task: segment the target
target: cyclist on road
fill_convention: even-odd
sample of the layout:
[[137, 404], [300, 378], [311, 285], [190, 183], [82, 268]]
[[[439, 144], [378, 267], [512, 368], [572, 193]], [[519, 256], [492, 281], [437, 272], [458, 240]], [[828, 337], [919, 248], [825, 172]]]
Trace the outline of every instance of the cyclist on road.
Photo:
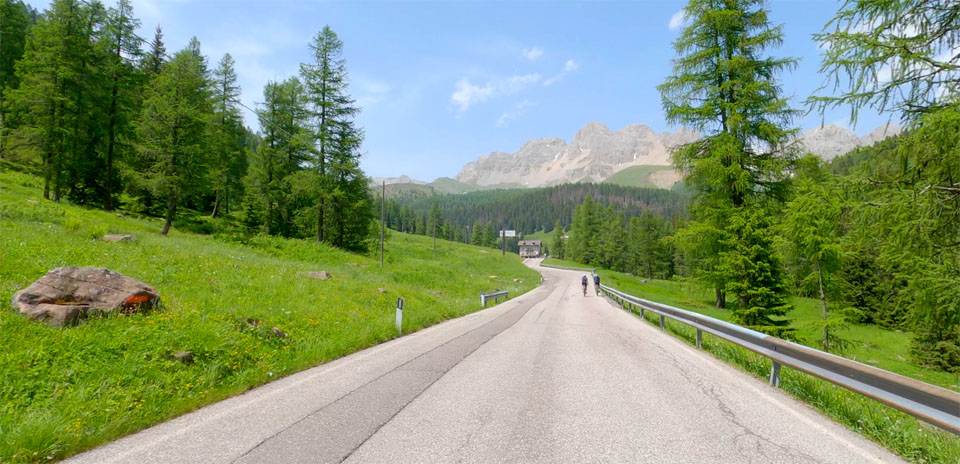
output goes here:
[[597, 295], [599, 295], [600, 285], [600, 279], [599, 275], [595, 273], [593, 277], [594, 283], [594, 287]]
[[588, 284], [588, 279], [586, 274], [584, 274], [581, 280], [583, 292], [584, 296], [586, 296]]

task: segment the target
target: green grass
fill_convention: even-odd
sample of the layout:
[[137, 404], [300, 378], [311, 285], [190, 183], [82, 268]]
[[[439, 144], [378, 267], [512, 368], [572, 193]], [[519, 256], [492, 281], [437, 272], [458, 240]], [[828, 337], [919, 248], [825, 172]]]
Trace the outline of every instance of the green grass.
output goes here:
[[650, 176], [655, 173], [661, 171], [672, 170], [673, 166], [632, 166], [619, 171], [603, 182], [605, 183], [633, 187], [641, 187], [660, 188], [650, 180]]
[[[960, 439], [868, 398], [803, 373], [784, 367], [781, 372], [781, 388], [791, 395], [811, 405], [829, 417], [913, 462], [924, 463], [960, 463]], [[884, 369], [957, 391], [958, 378], [952, 374], [924, 369], [908, 362], [909, 334], [867, 325], [854, 325], [843, 335], [855, 343], [842, 355]], [[612, 271], [600, 270], [601, 282], [632, 295], [689, 310], [722, 320], [730, 320], [729, 311], [713, 308], [710, 292], [690, 282], [647, 280]], [[768, 359], [708, 334], [703, 335], [703, 348], [718, 358], [735, 365], [756, 377], [765, 379], [769, 375], [770, 363]], [[803, 298], [793, 298], [794, 309], [788, 316], [808, 343], [816, 348], [816, 334], [803, 322], [819, 317], [819, 301]], [[691, 345], [695, 344], [695, 329], [667, 318], [666, 329]], [[550, 259], [549, 264], [572, 266], [583, 266], [573, 262]], [[648, 312], [645, 318], [652, 324], [659, 325], [659, 317]]]
[[[0, 462], [32, 462], [65, 457], [273, 380], [396, 337], [394, 311], [397, 297], [405, 298], [404, 333], [479, 310], [478, 292], [509, 287], [512, 297], [536, 287], [540, 275], [522, 265], [519, 257], [438, 240], [438, 257], [434, 260], [431, 239], [392, 232], [387, 243], [386, 267], [380, 268], [378, 257], [352, 254], [307, 241], [225, 234], [220, 237], [187, 233], [174, 229], [168, 238], [159, 236], [162, 220], [119, 215], [42, 200], [39, 179], [0, 165], [0, 263], [0, 337]], [[106, 267], [156, 286], [162, 297], [163, 309], [144, 315], [94, 317], [74, 327], [54, 328], [27, 320], [8, 305], [13, 294], [55, 267], [70, 265]], [[98, 239], [105, 233], [132, 233], [137, 242], [109, 244]], [[172, 359], [173, 351], [192, 350], [195, 362], [185, 365]], [[320, 270], [330, 271], [333, 279], [319, 282], [297, 273]], [[229, 230], [229, 224], [209, 223], [210, 230]], [[289, 336], [276, 338], [270, 329], [276, 325]], [[248, 318], [263, 321], [261, 326], [248, 326]]]

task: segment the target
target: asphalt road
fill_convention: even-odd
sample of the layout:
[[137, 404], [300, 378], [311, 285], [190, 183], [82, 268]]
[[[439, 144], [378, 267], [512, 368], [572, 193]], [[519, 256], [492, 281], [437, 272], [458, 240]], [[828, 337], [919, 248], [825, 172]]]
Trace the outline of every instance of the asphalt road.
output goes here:
[[591, 293], [584, 298], [579, 287], [580, 273], [541, 268], [546, 282], [538, 289], [490, 309], [447, 322], [278, 381], [74, 457], [75, 463], [180, 463], [335, 462], [366, 463], [531, 462], [826, 463], [903, 462], [895, 456], [767, 385], [666, 334]]

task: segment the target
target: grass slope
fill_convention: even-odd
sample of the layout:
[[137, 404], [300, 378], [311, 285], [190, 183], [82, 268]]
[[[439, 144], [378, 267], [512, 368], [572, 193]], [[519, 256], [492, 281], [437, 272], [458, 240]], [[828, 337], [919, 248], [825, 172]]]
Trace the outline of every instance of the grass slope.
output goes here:
[[[133, 218], [41, 200], [38, 178], [4, 169], [0, 175], [0, 300], [5, 302], [0, 317], [0, 462], [30, 462], [61, 458], [168, 419], [275, 379], [396, 337], [394, 311], [397, 297], [405, 298], [404, 333], [479, 310], [478, 292], [509, 287], [512, 296], [531, 290], [539, 281], [539, 274], [523, 266], [519, 257], [438, 240], [438, 257], [434, 260], [431, 239], [391, 232], [387, 245], [386, 266], [381, 268], [377, 257], [356, 255], [306, 241], [253, 236], [242, 243], [172, 230], [170, 237], [159, 237], [160, 219]], [[144, 315], [96, 317], [74, 327], [58, 329], [26, 320], [8, 305], [13, 293], [56, 267], [70, 265], [106, 267], [157, 286], [165, 308]], [[108, 244], [98, 239], [105, 233], [132, 233], [138, 237], [135, 243]], [[329, 270], [332, 280], [320, 281], [302, 277], [300, 271]], [[173, 351], [192, 350], [195, 362], [186, 365], [171, 359]], [[276, 325], [289, 336], [278, 339], [270, 329]], [[249, 319], [262, 320], [262, 326], [247, 325]]]
[[617, 172], [603, 182], [606, 183], [632, 187], [637, 187], [660, 188], [650, 180], [650, 175], [657, 172], [674, 169], [670, 166], [632, 166]]
[[[913, 462], [924, 463], [960, 463], [960, 439], [877, 402], [803, 373], [784, 367], [781, 373], [781, 389], [813, 406], [826, 415]], [[854, 325], [843, 335], [854, 343], [842, 356], [956, 391], [960, 390], [960, 379], [946, 372], [927, 370], [909, 363], [909, 334], [867, 325]], [[632, 295], [700, 313], [714, 318], [729, 321], [730, 312], [713, 307], [710, 292], [690, 282], [646, 280], [613, 271], [599, 270], [602, 283]], [[768, 359], [705, 333], [703, 348], [716, 356], [741, 368], [759, 378], [767, 378], [771, 364]], [[808, 345], [816, 347], [817, 334], [807, 323], [819, 317], [819, 301], [814, 299], [792, 298], [794, 309], [788, 315]], [[667, 330], [690, 344], [695, 344], [695, 330], [681, 323], [667, 319]], [[548, 265], [583, 266], [574, 262], [549, 258]], [[659, 325], [659, 318], [652, 313], [647, 313], [647, 321]]]

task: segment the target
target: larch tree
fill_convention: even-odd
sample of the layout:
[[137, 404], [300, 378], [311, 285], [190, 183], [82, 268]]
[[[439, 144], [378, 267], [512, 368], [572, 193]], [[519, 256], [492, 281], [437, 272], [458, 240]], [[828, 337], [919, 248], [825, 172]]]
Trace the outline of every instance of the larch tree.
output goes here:
[[828, 295], [833, 293], [829, 288], [833, 286], [834, 276], [840, 266], [843, 250], [841, 223], [844, 207], [832, 178], [816, 156], [809, 155], [803, 159], [794, 181], [795, 195], [786, 205], [781, 226], [789, 242], [798, 258], [810, 264], [812, 271], [809, 276], [800, 276], [804, 280], [815, 280], [821, 307], [821, 320], [819, 324], [823, 349], [840, 348], [843, 342], [837, 332], [846, 325], [845, 318], [835, 312], [831, 314], [828, 310]]
[[15, 63], [23, 57], [28, 32], [32, 23], [27, 5], [19, 0], [0, 0], [0, 159], [4, 159], [7, 149], [7, 114], [9, 110], [8, 106], [5, 102], [5, 93], [9, 93], [19, 87], [19, 80], [15, 73]]
[[734, 321], [772, 334], [787, 335], [786, 322], [771, 319], [785, 314], [789, 309], [779, 262], [772, 248], [773, 240], [769, 210], [784, 200], [793, 155], [789, 145], [796, 132], [790, 125], [797, 113], [782, 95], [777, 77], [795, 66], [796, 59], [765, 56], [767, 50], [783, 42], [782, 26], [771, 26], [761, 0], [691, 0], [684, 10], [688, 23], [674, 44], [677, 56], [673, 61], [673, 73], [659, 87], [667, 120], [671, 123], [695, 129], [704, 135], [698, 141], [678, 147], [672, 152], [675, 165], [686, 173], [686, 183], [696, 192], [691, 211], [693, 219], [679, 239], [681, 244], [696, 242], [702, 278], [716, 289], [718, 307], [725, 305], [725, 292], [730, 291], [737, 296]]
[[315, 187], [316, 241], [327, 241], [325, 219], [329, 205], [330, 196], [335, 187], [328, 168], [334, 156], [337, 134], [341, 124], [352, 122], [353, 117], [359, 112], [348, 93], [347, 70], [345, 61], [342, 55], [343, 43], [329, 26], [325, 26], [314, 38], [309, 47], [312, 54], [310, 62], [301, 64], [300, 75], [306, 90], [308, 105], [311, 112], [315, 147], [310, 161], [316, 176]]
[[847, 0], [817, 39], [824, 52], [820, 71], [828, 77], [824, 87], [806, 102], [821, 113], [832, 107], [850, 107], [853, 122], [862, 108], [892, 112], [907, 123], [907, 130], [891, 148], [875, 155], [859, 187], [862, 193], [852, 215], [862, 232], [860, 242], [879, 243], [876, 259], [882, 269], [907, 283], [903, 300], [909, 309], [908, 319], [914, 331], [913, 354], [922, 364], [960, 373], [960, 183], [960, 3], [949, 0]]
[[181, 203], [201, 191], [206, 182], [210, 156], [207, 138], [212, 111], [210, 104], [210, 91], [205, 60], [199, 50], [199, 43], [194, 39], [186, 49], [178, 52], [163, 66], [159, 75], [148, 87], [137, 131], [141, 156], [150, 161], [148, 169], [141, 174], [141, 180], [157, 197], [166, 200], [165, 222], [160, 235], [167, 235]]
[[235, 62], [229, 53], [223, 56], [213, 74], [215, 89], [212, 93], [212, 103], [214, 119], [211, 139], [214, 155], [211, 173], [211, 180], [214, 191], [214, 203], [210, 217], [216, 217], [225, 210], [229, 212], [230, 199], [239, 197], [243, 189], [242, 180], [246, 174], [248, 163], [246, 144], [246, 131], [243, 125], [243, 119], [239, 108], [240, 88], [237, 82], [237, 75], [234, 68]]
[[105, 191], [104, 206], [107, 211], [114, 209], [114, 199], [119, 181], [116, 175], [115, 164], [118, 153], [125, 153], [130, 146], [129, 142], [133, 137], [133, 122], [138, 104], [139, 85], [140, 75], [135, 65], [141, 57], [141, 40], [135, 33], [141, 22], [133, 17], [133, 9], [129, 0], [119, 0], [116, 7], [109, 10], [105, 27], [101, 38], [108, 53], [102, 61], [105, 77], [109, 78], [109, 105], [107, 111], [107, 146], [105, 150], [105, 170], [103, 182]]

